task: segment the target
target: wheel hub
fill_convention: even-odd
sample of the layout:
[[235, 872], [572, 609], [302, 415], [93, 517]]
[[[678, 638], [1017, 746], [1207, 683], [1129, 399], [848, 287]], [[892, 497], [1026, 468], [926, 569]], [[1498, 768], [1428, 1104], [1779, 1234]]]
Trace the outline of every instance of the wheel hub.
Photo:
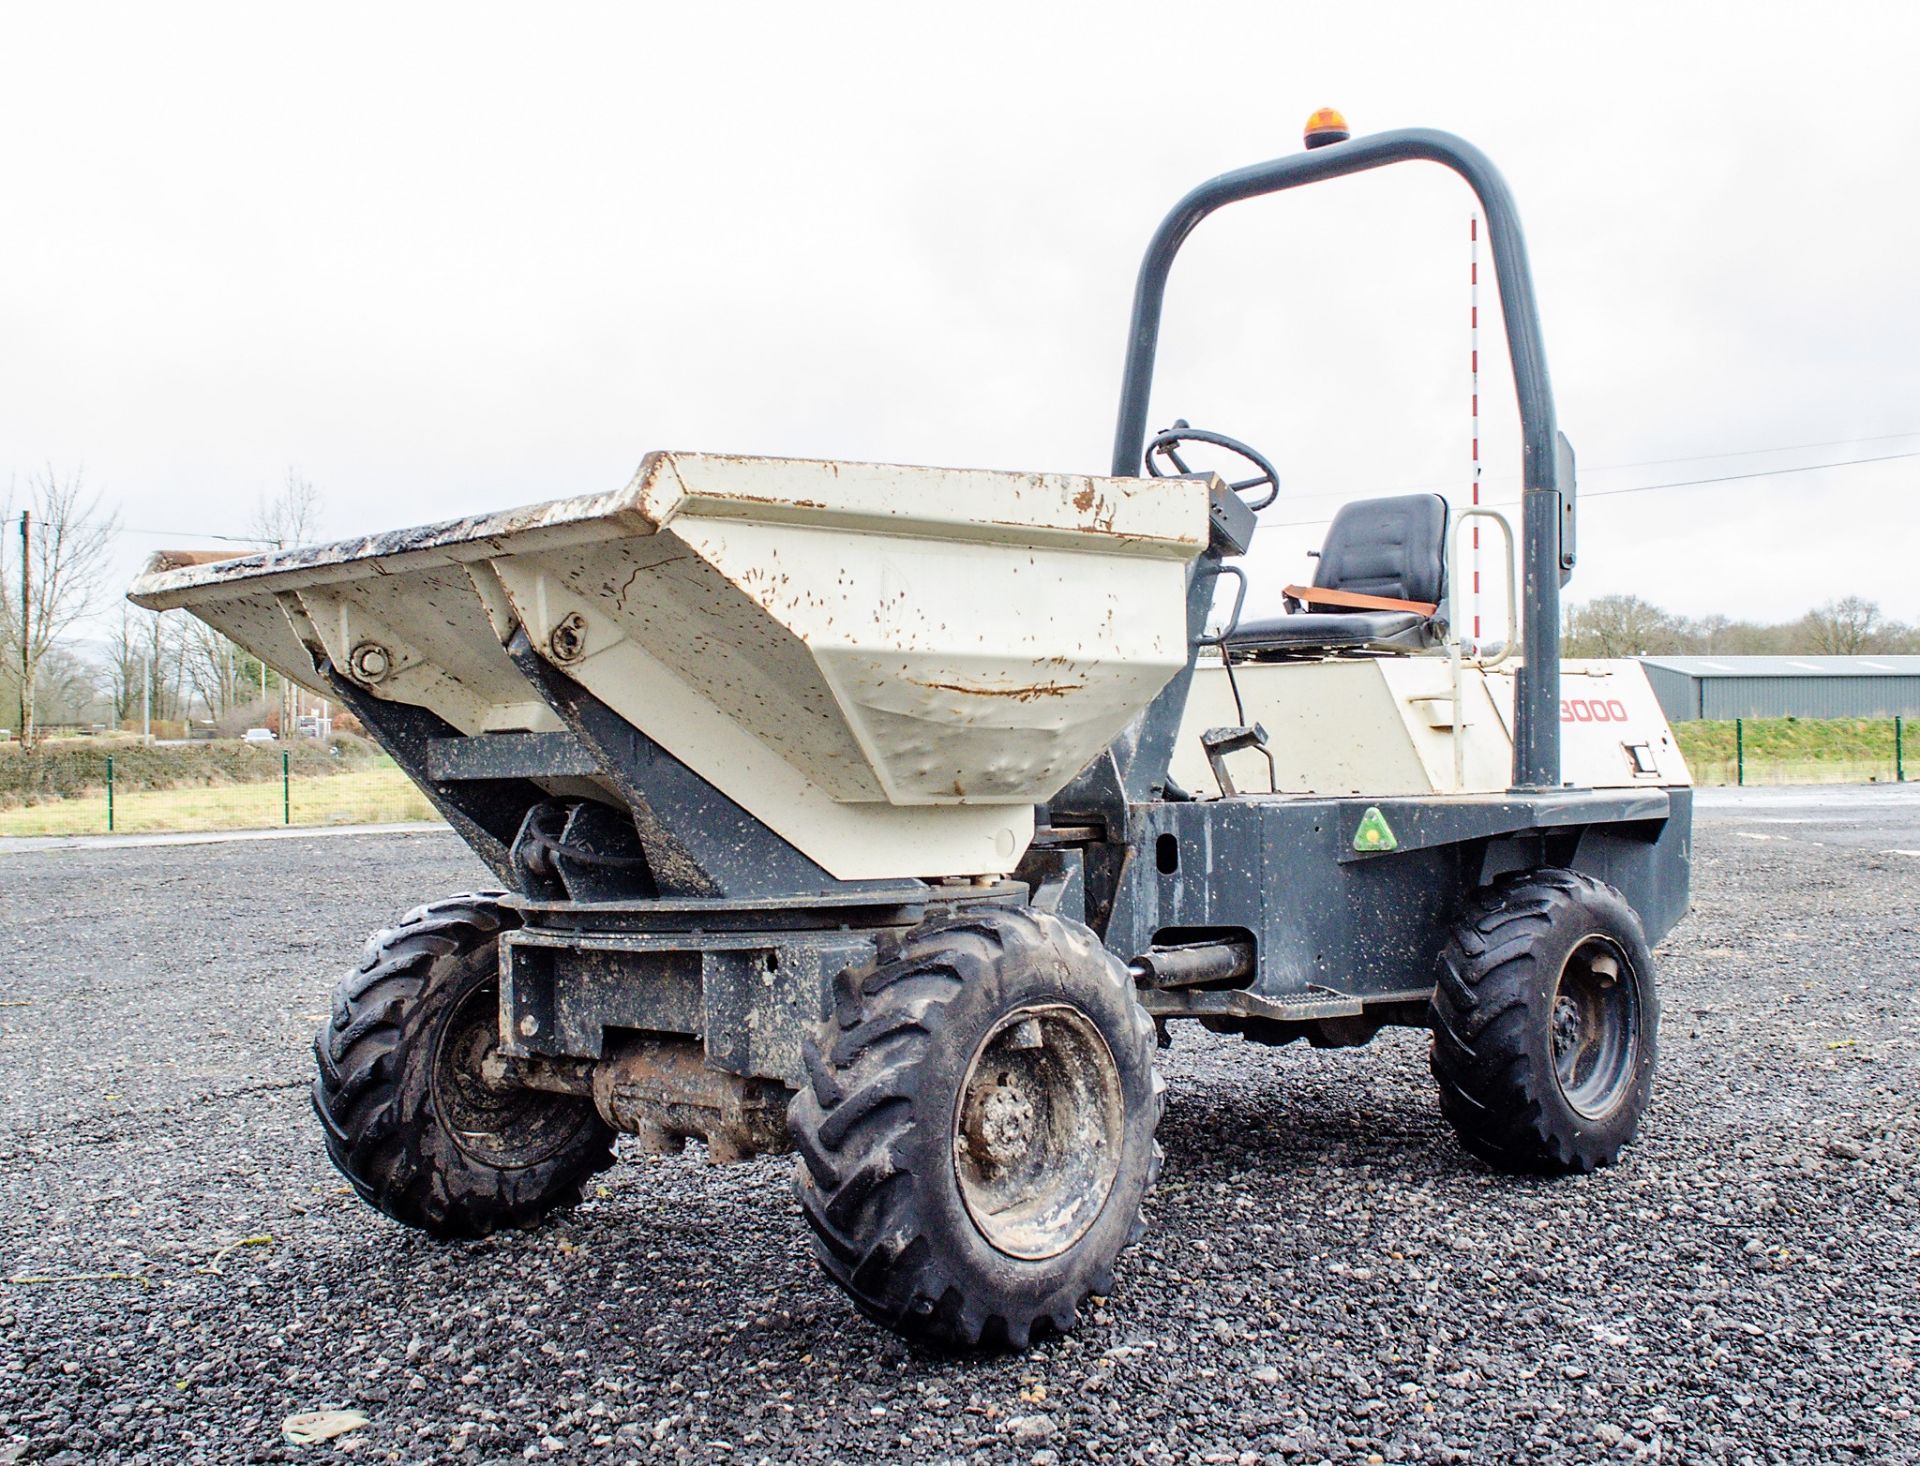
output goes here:
[[1579, 1005], [1570, 997], [1562, 993], [1555, 1001], [1552, 1021], [1553, 1039], [1556, 1059], [1562, 1059], [1578, 1047], [1581, 1036], [1581, 1021]]
[[435, 1107], [452, 1141], [475, 1160], [500, 1169], [518, 1169], [538, 1165], [572, 1144], [593, 1113], [590, 1107], [513, 1083], [505, 1059], [499, 1050], [497, 989], [488, 984], [467, 994], [447, 1019], [435, 1049], [430, 1079]]
[[994, 1248], [1017, 1259], [1038, 1260], [1060, 1255], [1087, 1233], [1101, 1212], [1119, 1174], [1124, 1104], [1117, 1064], [1098, 1028], [1076, 1008], [1059, 1004], [1018, 1010], [996, 1022], [975, 1053], [957, 1100], [953, 1146], [955, 1173], [961, 1197], [976, 1228]]
[[1559, 1086], [1569, 1106], [1583, 1118], [1596, 1121], [1606, 1118], [1626, 1099], [1636, 1076], [1641, 1038], [1639, 991], [1621, 949], [1608, 938], [1593, 936], [1577, 944], [1563, 965], [1553, 1000], [1550, 1022], [1554, 1067]]
[[988, 1095], [983, 1106], [979, 1137], [987, 1159], [1003, 1169], [1025, 1155], [1032, 1147], [1035, 1109], [1018, 1088], [1008, 1085], [994, 1088]]

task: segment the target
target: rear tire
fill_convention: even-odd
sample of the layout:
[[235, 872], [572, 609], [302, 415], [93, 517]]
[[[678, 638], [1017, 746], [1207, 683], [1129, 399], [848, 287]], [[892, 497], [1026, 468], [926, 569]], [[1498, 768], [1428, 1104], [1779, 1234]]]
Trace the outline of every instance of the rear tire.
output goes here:
[[503, 932], [520, 924], [494, 893], [479, 893], [420, 906], [369, 941], [363, 960], [337, 987], [329, 1020], [317, 1035], [312, 1104], [325, 1130], [329, 1157], [363, 1199], [388, 1216], [441, 1238], [481, 1236], [501, 1227], [530, 1226], [555, 1208], [577, 1202], [583, 1181], [612, 1162], [612, 1132], [587, 1100], [490, 1082], [487, 1071], [498, 1044], [498, 941]]
[[1550, 1175], [1582, 1173], [1613, 1163], [1635, 1135], [1647, 1102], [1656, 1060], [1659, 1008], [1653, 960], [1638, 919], [1617, 890], [1591, 877], [1565, 869], [1542, 869], [1506, 876], [1476, 897], [1443, 953], [1431, 1012], [1431, 1069], [1439, 1086], [1442, 1110], [1466, 1149], [1499, 1170]]
[[1085, 926], [1048, 914], [1007, 906], [936, 916], [835, 979], [835, 1013], [805, 1047], [809, 1081], [792, 1100], [788, 1124], [801, 1154], [795, 1183], [819, 1264], [866, 1316], [923, 1345], [944, 1350], [1025, 1347], [1036, 1338], [1071, 1330], [1087, 1297], [1110, 1293], [1116, 1256], [1143, 1231], [1142, 1202], [1160, 1167], [1154, 1135], [1161, 1107], [1153, 1025], [1124, 970]]

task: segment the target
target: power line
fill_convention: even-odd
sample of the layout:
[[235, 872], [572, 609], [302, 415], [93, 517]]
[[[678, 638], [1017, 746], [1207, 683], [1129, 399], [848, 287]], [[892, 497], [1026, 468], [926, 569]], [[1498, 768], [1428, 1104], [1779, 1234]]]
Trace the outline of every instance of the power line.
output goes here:
[[273, 546], [273, 542], [259, 537], [229, 535], [189, 531], [173, 531], [150, 530], [127, 526], [115, 526], [113, 533], [210, 540], [260, 546], [267, 549]]
[[[1902, 437], [1920, 437], [1920, 432], [1889, 432], [1870, 437], [1831, 437], [1819, 443], [1781, 443], [1776, 447], [1738, 447], [1714, 453], [1685, 453], [1676, 459], [1639, 459], [1633, 462], [1588, 462], [1579, 465], [1581, 474], [1610, 474], [1626, 468], [1656, 468], [1668, 462], [1706, 462], [1712, 459], [1758, 459], [1769, 453], [1802, 453], [1813, 447], [1850, 447], [1856, 443], [1890, 443]], [[1397, 489], [1382, 489], [1382, 493], [1439, 493], [1431, 481], [1418, 484], [1403, 484]], [[1348, 499], [1348, 493], [1299, 493], [1291, 496], [1295, 503], [1309, 499]], [[1482, 479], [1515, 480], [1520, 474], [1482, 474]], [[1591, 489], [1590, 497], [1613, 492], [1613, 489]], [[1880, 462], [1880, 459], [1845, 459], [1845, 462]], [[1779, 468], [1785, 474], [1802, 471], [1795, 468]], [[1325, 520], [1312, 520], [1317, 524], [1325, 524]], [[1897, 453], [1888, 457], [1908, 457]], [[1640, 493], [1640, 489], [1630, 489], [1630, 493]]]
[[1906, 432], [1863, 437], [1854, 437], [1764, 448], [1707, 453], [1615, 464], [1589, 465], [1587, 471], [1609, 471], [1627, 468], [1748, 456], [1758, 456], [1777, 452], [1802, 451], [1818, 448], [1882, 442], [1915, 437], [1920, 437], [1920, 432]]
[[1822, 470], [1826, 469], [1877, 463], [1920, 457], [1920, 450], [1843, 460], [1826, 463], [1714, 476], [1695, 479], [1590, 491], [1579, 497], [1600, 497], [1647, 492], [1661, 489], [1680, 488]]
[[[1763, 470], [1608, 489], [1578, 491], [1576, 500], [1614, 496], [1795, 474], [1908, 459], [1920, 458], [1920, 450]], [[1331, 519], [1275, 522], [1271, 527], [1311, 527], [1331, 523]], [[1514, 507], [1523, 501], [1516, 499], [1497, 501], [1493, 507]]]

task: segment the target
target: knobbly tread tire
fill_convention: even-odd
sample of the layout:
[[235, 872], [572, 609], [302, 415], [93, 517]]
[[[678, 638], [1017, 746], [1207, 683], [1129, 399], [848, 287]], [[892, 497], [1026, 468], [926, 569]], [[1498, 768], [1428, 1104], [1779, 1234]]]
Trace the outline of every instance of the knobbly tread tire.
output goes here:
[[579, 1106], [578, 1133], [555, 1153], [530, 1165], [507, 1168], [486, 1164], [460, 1146], [438, 1114], [430, 1074], [441, 1027], [474, 990], [498, 981], [495, 954], [501, 933], [519, 924], [516, 914], [500, 904], [501, 892], [467, 893], [418, 906], [369, 939], [359, 964], [337, 984], [330, 1015], [313, 1042], [317, 1068], [310, 1095], [332, 1162], [367, 1203], [396, 1220], [441, 1238], [474, 1238], [504, 1227], [529, 1227], [552, 1210], [578, 1201], [584, 1181], [613, 1162], [613, 1132], [587, 1102], [554, 1095], [555, 1106]]
[[[883, 936], [872, 959], [842, 971], [832, 985], [832, 1013], [804, 1047], [808, 1079], [789, 1105], [789, 1125], [798, 1150], [794, 1189], [811, 1230], [816, 1261], [864, 1315], [921, 1345], [944, 1352], [1026, 1348], [1034, 1339], [1071, 1331], [1087, 1298], [1111, 1292], [1115, 1257], [1144, 1232], [1143, 1200], [1160, 1172], [1161, 1152], [1153, 1136], [1163, 1106], [1154, 1027], [1124, 970], [1086, 926], [1025, 908], [997, 906], [934, 913], [904, 937]], [[953, 1118], [962, 1075], [995, 1018], [1029, 1003], [1063, 1001], [1092, 1013], [1119, 1070], [1123, 1111], [1119, 1173], [1086, 1234], [1055, 1257], [1029, 1262], [995, 1250], [968, 1219], [953, 1174]]]
[[[1568, 869], [1544, 868], [1509, 874], [1475, 895], [1442, 953], [1429, 1015], [1432, 1038], [1430, 1061], [1443, 1112], [1464, 1148], [1496, 1169], [1523, 1174], [1582, 1174], [1613, 1163], [1635, 1136], [1648, 1099], [1656, 1061], [1659, 1007], [1653, 960], [1640, 923], [1620, 891], [1590, 876]], [[1608, 937], [1623, 950], [1639, 995], [1640, 1028], [1630, 1088], [1608, 1116], [1598, 1121], [1581, 1116], [1566, 1103], [1554, 1068], [1550, 1014], [1561, 965], [1578, 944], [1593, 934]]]

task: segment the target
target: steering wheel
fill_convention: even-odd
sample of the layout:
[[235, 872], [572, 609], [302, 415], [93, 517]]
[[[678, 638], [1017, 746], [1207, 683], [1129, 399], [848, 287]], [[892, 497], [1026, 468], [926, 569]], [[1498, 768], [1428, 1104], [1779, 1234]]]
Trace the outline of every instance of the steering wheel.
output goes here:
[[[1218, 433], [1192, 428], [1185, 419], [1175, 420], [1172, 427], [1157, 434], [1147, 445], [1144, 456], [1144, 466], [1149, 476], [1159, 478], [1188, 475], [1193, 473], [1179, 455], [1178, 448], [1182, 443], [1197, 442], [1219, 447], [1242, 458], [1261, 471], [1256, 476], [1238, 481], [1229, 481], [1229, 486], [1238, 494], [1266, 485], [1267, 494], [1247, 506], [1257, 512], [1274, 503], [1279, 491], [1279, 478], [1272, 464], [1253, 448], [1237, 440]], [[1171, 464], [1174, 472], [1167, 472], [1160, 460]]]

